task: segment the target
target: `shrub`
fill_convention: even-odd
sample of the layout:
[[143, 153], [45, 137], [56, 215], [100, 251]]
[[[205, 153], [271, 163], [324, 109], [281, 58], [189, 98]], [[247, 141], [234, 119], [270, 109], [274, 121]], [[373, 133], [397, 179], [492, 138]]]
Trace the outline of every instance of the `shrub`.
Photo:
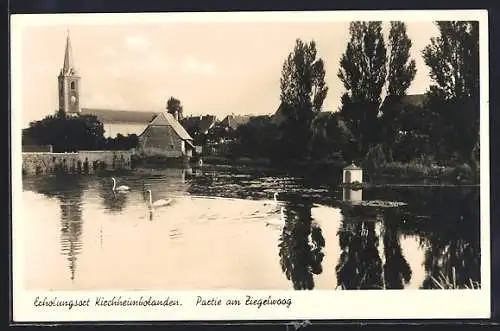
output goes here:
[[452, 175], [455, 179], [462, 180], [469, 180], [473, 178], [474, 176], [473, 171], [470, 165], [464, 163], [464, 164], [456, 166], [457, 167], [453, 168]]
[[389, 175], [399, 177], [422, 178], [434, 178], [444, 176], [450, 171], [450, 168], [447, 168], [434, 165], [429, 166], [419, 163], [414, 162], [405, 164], [398, 162], [392, 162], [384, 165], [383, 170], [383, 175]]
[[377, 144], [377, 145], [371, 147], [368, 151], [363, 162], [365, 167], [369, 169], [377, 169], [386, 164], [387, 163], [387, 159], [386, 154], [382, 145], [381, 144]]

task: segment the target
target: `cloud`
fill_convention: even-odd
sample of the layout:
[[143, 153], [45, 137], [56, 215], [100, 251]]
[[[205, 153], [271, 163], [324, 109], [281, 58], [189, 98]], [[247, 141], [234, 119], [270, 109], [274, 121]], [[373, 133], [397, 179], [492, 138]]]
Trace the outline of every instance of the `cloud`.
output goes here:
[[170, 59], [159, 52], [149, 51], [140, 57], [134, 56], [129, 53], [124, 53], [118, 57], [118, 55], [111, 59], [105, 64], [104, 69], [107, 73], [117, 78], [124, 78], [129, 77], [138, 79], [145, 76], [143, 75], [158, 74], [164, 74], [171, 71], [171, 63]]
[[125, 44], [129, 49], [139, 51], [143, 51], [148, 49], [151, 45], [151, 44], [150, 40], [146, 37], [142, 35], [130, 35], [132, 36], [127, 36], [125, 39]]
[[182, 66], [183, 71], [194, 74], [198, 74], [209, 75], [214, 74], [216, 70], [215, 66], [211, 63], [205, 62], [203, 62], [193, 57], [188, 57], [183, 61]]

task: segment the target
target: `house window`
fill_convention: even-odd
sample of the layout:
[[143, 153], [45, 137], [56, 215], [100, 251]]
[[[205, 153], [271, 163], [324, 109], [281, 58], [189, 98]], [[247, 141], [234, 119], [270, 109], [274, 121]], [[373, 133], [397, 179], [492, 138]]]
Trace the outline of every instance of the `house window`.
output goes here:
[[75, 90], [75, 82], [71, 82], [70, 87], [71, 85], [71, 90]]
[[174, 149], [174, 145], [172, 144], [170, 145], [171, 149]]

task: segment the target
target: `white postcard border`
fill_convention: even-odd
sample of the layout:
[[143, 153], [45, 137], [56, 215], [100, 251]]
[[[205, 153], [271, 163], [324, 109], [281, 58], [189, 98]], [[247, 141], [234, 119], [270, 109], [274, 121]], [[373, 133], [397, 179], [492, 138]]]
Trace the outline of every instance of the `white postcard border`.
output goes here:
[[[11, 77], [12, 97], [11, 101], [12, 155], [12, 206], [13, 318], [15, 322], [73, 321], [208, 320], [251, 320], [344, 319], [489, 318], [491, 313], [490, 302], [490, 252], [489, 137], [488, 92], [489, 88], [488, 63], [488, 14], [486, 10], [453, 10], [449, 11], [374, 11], [231, 13], [108, 14], [20, 15], [11, 16]], [[480, 136], [481, 152], [480, 158], [481, 170], [481, 278], [482, 286], [480, 290], [443, 290], [325, 291], [244, 291], [140, 292], [86, 292], [82, 291], [68, 292], [41, 292], [24, 290], [22, 282], [24, 271], [23, 264], [15, 261], [23, 261], [23, 227], [22, 222], [23, 208], [30, 208], [22, 205], [21, 143], [22, 87], [20, 62], [22, 31], [25, 26], [93, 24], [124, 24], [191, 21], [323, 21], [380, 20], [429, 21], [452, 20], [476, 20], [480, 22], [480, 66], [481, 88]], [[161, 307], [95, 307], [94, 302], [100, 296], [110, 299], [114, 296], [125, 298], [153, 297], [158, 300], [168, 298], [181, 302], [183, 306]], [[91, 307], [56, 308], [37, 307], [33, 304], [37, 296], [43, 298], [74, 299], [89, 300]], [[247, 295], [264, 299], [268, 297], [291, 299], [291, 306], [244, 305]], [[219, 306], [195, 306], [198, 295], [206, 299], [216, 297], [221, 299], [223, 304]], [[237, 307], [224, 305], [228, 298], [241, 299], [242, 305]]]

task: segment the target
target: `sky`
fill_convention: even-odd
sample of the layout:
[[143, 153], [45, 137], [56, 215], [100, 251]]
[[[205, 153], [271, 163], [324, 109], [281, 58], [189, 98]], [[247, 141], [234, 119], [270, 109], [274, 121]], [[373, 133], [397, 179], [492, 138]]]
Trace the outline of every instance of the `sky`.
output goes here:
[[[15, 55], [20, 62], [21, 74], [23, 127], [54, 112], [58, 106], [57, 76], [63, 64], [67, 30], [71, 39], [74, 63], [81, 77], [81, 91], [80, 100], [82, 108], [95, 108], [155, 111], [164, 109], [167, 99], [172, 96], [182, 101], [185, 115], [214, 114], [221, 120], [226, 114], [273, 114], [279, 105], [281, 68], [286, 57], [292, 51], [297, 38], [307, 41], [314, 40], [317, 45], [318, 54], [325, 62], [326, 80], [329, 90], [323, 106], [325, 110], [334, 111], [338, 109], [344, 88], [337, 76], [339, 60], [345, 49], [349, 38], [348, 31], [349, 22], [307, 21], [281, 21], [250, 22], [233, 20], [204, 22], [186, 21], [119, 24], [72, 24], [32, 25], [24, 27], [19, 31], [21, 52]], [[408, 94], [424, 93], [430, 84], [429, 71], [421, 56], [422, 50], [438, 32], [432, 21], [409, 21], [407, 25], [407, 32], [413, 43], [410, 56], [416, 60], [417, 74]], [[389, 22], [384, 22], [384, 31], [387, 36]]]

